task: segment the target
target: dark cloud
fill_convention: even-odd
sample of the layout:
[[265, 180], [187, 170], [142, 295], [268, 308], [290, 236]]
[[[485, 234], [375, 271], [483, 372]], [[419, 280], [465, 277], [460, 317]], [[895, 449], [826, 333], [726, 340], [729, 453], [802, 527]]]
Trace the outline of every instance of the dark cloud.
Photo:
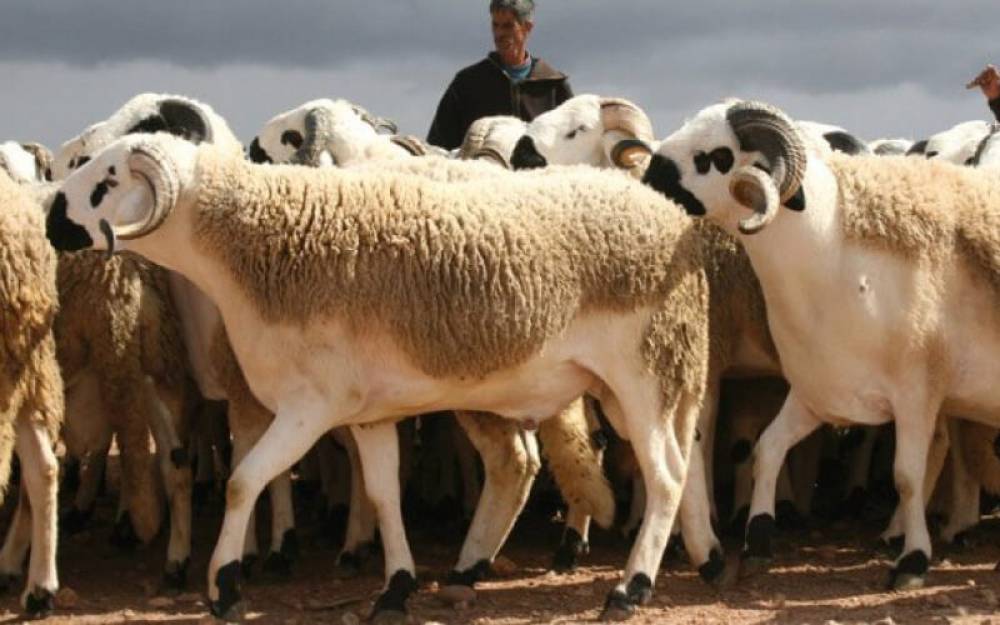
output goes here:
[[[320, 0], [173, 0], [167, 2], [104, 0], [35, 0], [4, 3], [0, 27], [0, 137], [34, 138], [56, 145], [112, 111], [131, 95], [143, 91], [184, 93], [210, 102], [223, 113], [242, 137], [250, 137], [268, 117], [316, 96], [345, 97], [398, 120], [406, 131], [423, 135], [443, 88], [456, 70], [480, 57], [490, 46], [486, 2], [443, 0], [356, 2]], [[706, 0], [696, 3], [667, 3], [660, 0], [539, 0], [531, 49], [571, 75], [576, 91], [628, 96], [648, 109], [661, 135], [704, 105], [727, 95], [771, 100], [797, 116], [838, 123], [868, 136], [887, 135], [921, 136], [967, 118], [988, 116], [980, 96], [963, 91], [963, 83], [990, 60], [1000, 61], [995, 45], [996, 1], [967, 0], [957, 4], [925, 0], [834, 1], [768, 0], [757, 2]]]

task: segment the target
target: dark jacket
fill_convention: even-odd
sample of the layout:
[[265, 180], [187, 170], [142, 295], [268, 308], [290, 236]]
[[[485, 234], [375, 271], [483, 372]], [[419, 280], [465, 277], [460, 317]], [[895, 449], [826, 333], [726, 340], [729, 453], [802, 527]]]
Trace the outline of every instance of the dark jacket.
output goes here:
[[996, 98], [988, 102], [990, 108], [993, 112], [997, 121], [1000, 121], [1000, 98]]
[[448, 149], [456, 148], [461, 144], [468, 128], [478, 118], [493, 115], [514, 115], [525, 121], [530, 121], [543, 112], [553, 109], [573, 95], [566, 75], [556, 70], [541, 59], [533, 58], [533, 66], [528, 77], [516, 85], [502, 69], [498, 55], [493, 51], [487, 58], [458, 72], [442, 97], [428, 134], [428, 143]]

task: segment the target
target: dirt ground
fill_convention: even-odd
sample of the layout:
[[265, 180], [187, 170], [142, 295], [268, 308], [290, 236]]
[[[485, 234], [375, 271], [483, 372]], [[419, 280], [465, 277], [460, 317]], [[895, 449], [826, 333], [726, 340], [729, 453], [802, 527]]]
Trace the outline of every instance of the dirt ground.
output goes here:
[[[883, 591], [888, 569], [888, 556], [875, 550], [878, 528], [852, 522], [782, 533], [775, 546], [778, 557], [771, 573], [739, 581], [720, 592], [705, 585], [682, 557], [667, 560], [657, 580], [655, 597], [631, 622], [645, 624], [854, 623], [873, 623], [889, 617], [896, 623], [960, 623], [1000, 625], [1000, 574], [992, 569], [1000, 557], [1000, 517], [990, 517], [974, 534], [974, 545], [961, 550], [939, 548], [925, 589], [900, 593]], [[627, 555], [627, 542], [612, 533], [595, 532], [593, 550], [574, 575], [554, 575], [546, 567], [559, 536], [559, 527], [537, 512], [521, 519], [502, 555], [516, 565], [506, 577], [481, 583], [475, 602], [457, 609], [443, 604], [434, 593], [459, 552], [460, 532], [415, 527], [409, 531], [422, 588], [410, 601], [411, 622], [496, 625], [593, 622]], [[204, 598], [206, 564], [222, 517], [219, 504], [198, 510], [195, 520], [195, 545], [186, 594], [167, 596], [158, 591], [166, 538], [131, 553], [122, 553], [110, 545], [112, 501], [103, 499], [89, 531], [60, 541], [60, 582], [75, 595], [75, 601], [40, 622], [48, 624], [135, 623], [208, 623]], [[381, 583], [381, 555], [376, 553], [362, 577], [338, 580], [332, 573], [336, 550], [324, 544], [315, 523], [300, 532], [301, 554], [289, 579], [271, 579], [258, 571], [243, 587], [250, 623], [292, 625], [312, 623], [352, 624], [364, 618]], [[0, 599], [0, 624], [21, 622], [14, 594]], [[730, 554], [738, 547], [728, 543]]]

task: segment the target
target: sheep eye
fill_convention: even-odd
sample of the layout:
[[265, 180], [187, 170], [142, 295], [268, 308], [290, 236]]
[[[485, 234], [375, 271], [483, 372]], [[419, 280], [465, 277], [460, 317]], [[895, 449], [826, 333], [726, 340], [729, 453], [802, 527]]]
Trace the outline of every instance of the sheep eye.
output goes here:
[[574, 139], [578, 133], [582, 132], [586, 130], [585, 126], [582, 125], [568, 132], [565, 137], [568, 139]]

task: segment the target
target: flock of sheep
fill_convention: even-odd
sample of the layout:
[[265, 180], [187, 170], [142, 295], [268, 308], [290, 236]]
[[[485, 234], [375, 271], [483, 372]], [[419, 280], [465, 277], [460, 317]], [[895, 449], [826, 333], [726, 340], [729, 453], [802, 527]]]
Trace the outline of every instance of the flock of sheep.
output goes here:
[[[401, 454], [410, 453], [413, 431], [395, 425], [408, 417], [448, 409], [483, 462], [484, 483], [467, 476], [468, 534], [448, 583], [470, 587], [485, 576], [524, 504], [544, 454], [569, 510], [555, 568], [570, 569], [586, 550], [590, 519], [609, 526], [624, 488], [632, 499], [626, 528], [637, 532], [621, 581], [607, 596], [602, 618], [625, 619], [650, 598], [667, 540], [679, 533], [691, 562], [709, 584], [723, 577], [715, 477], [724, 465], [732, 483], [731, 521], [746, 521], [743, 574], [768, 566], [778, 498], [807, 513], [820, 453], [788, 451], [823, 425], [896, 425], [891, 475], [900, 499], [883, 539], [903, 542], [889, 581], [895, 589], [922, 585], [932, 552], [925, 514], [932, 495], [947, 519], [941, 535], [953, 541], [980, 520], [980, 490], [1000, 491], [1000, 394], [989, 373], [1000, 349], [1000, 137], [988, 123], [968, 122], [917, 144], [888, 139], [867, 145], [843, 129], [797, 120], [762, 102], [729, 101], [708, 107], [660, 142], [643, 110], [627, 100], [580, 95], [529, 123], [505, 116], [478, 120], [454, 154], [397, 134], [393, 123], [344, 100], [315, 100], [271, 119], [246, 149], [211, 107], [181, 96], [142, 94], [62, 146], [54, 157], [38, 144], [0, 143], [0, 462], [0, 484], [8, 481], [12, 451], [20, 458], [19, 502], [0, 556], [0, 576], [18, 578], [31, 547], [22, 604], [30, 615], [51, 611], [57, 586], [56, 531], [76, 532], [90, 516], [113, 438], [121, 454], [122, 474], [116, 531], [119, 540], [151, 541], [168, 509], [167, 584], [184, 586], [190, 557], [192, 483], [232, 438], [225, 518], [207, 573], [211, 613], [230, 621], [241, 614], [240, 570], [257, 557], [253, 504], [266, 486], [272, 503], [266, 567], [286, 570], [297, 549], [289, 469], [307, 455], [321, 466], [330, 508], [341, 492], [349, 511], [340, 565], [357, 567], [379, 530], [384, 551], [386, 584], [374, 607], [375, 616], [403, 615], [417, 581], [401, 513]], [[53, 448], [59, 437], [79, 467], [79, 485], [69, 508], [57, 516], [58, 463]], [[866, 428], [849, 464], [852, 496], [865, 490], [879, 431]], [[329, 432], [350, 461], [349, 490], [329, 467]], [[602, 467], [609, 432], [621, 470], [613, 490]], [[465, 473], [475, 475], [475, 457], [464, 454]], [[732, 451], [715, 459], [717, 437]]]

